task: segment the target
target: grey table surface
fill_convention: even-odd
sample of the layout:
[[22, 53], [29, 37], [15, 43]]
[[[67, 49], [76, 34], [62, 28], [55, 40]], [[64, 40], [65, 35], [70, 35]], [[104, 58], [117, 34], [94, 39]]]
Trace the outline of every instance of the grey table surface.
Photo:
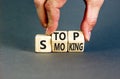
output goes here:
[[[42, 34], [45, 32], [44, 31], [40, 24], [38, 19], [33, 1], [34, 0], [0, 0], [0, 79], [120, 79], [120, 41], [119, 43], [120, 37], [120, 9], [119, 0], [105, 0], [105, 2], [100, 12], [97, 24], [92, 33], [91, 41], [85, 44], [85, 52], [83, 53], [48, 53], [46, 54], [34, 53], [34, 38], [37, 33]], [[61, 16], [58, 30], [79, 30], [80, 23], [82, 20], [85, 6], [83, 0], [68, 0], [66, 4], [61, 10]]]

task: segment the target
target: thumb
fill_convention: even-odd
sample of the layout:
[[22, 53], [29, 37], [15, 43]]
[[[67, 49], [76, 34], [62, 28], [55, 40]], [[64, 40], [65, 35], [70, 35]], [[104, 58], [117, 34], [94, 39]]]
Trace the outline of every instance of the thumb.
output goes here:
[[94, 1], [92, 2], [93, 1], [90, 2], [87, 0], [89, 2], [86, 2], [86, 7], [83, 20], [82, 21], [81, 25], [81, 29], [84, 35], [84, 37], [86, 41], [90, 41], [91, 33], [91, 32], [97, 21], [98, 15], [101, 7], [103, 3], [103, 0], [100, 0], [99, 2], [99, 0], [95, 2]]

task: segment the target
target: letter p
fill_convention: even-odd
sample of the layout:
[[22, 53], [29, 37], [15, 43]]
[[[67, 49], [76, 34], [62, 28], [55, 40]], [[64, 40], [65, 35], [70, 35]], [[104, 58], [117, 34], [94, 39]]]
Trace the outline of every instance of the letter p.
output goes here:
[[79, 38], [79, 33], [78, 32], [74, 32], [73, 34], [73, 38], [75, 41], [78, 36]]

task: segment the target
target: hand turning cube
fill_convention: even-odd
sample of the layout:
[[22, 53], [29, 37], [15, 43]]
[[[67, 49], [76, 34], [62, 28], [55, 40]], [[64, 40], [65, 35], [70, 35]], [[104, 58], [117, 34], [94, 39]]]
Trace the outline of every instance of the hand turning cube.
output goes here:
[[83, 52], [84, 50], [84, 43], [85, 45], [84, 41], [84, 37], [82, 32], [80, 31], [67, 31], [69, 32], [65, 31], [55, 31], [52, 35], [52, 36], [43, 35], [39, 34], [36, 35], [35, 40], [35, 52]]

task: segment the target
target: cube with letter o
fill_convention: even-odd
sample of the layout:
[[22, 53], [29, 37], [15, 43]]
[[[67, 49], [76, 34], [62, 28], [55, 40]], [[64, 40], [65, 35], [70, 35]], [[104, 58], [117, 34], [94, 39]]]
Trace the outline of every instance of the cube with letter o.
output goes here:
[[67, 31], [55, 31], [52, 35], [52, 52], [67, 52]]

